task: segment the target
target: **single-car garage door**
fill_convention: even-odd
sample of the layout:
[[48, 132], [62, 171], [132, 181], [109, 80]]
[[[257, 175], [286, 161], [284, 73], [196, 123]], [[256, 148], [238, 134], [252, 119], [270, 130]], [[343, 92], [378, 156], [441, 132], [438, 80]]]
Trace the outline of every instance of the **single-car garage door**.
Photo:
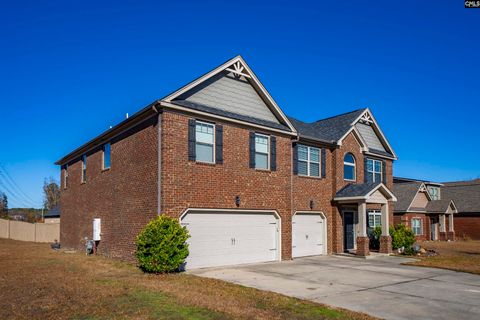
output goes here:
[[325, 253], [325, 221], [322, 215], [318, 213], [315, 214], [311, 213], [296, 213], [292, 219], [292, 257], [298, 257], [316, 255], [320, 255]]
[[206, 267], [273, 261], [278, 260], [279, 250], [279, 226], [278, 219], [271, 213], [243, 212], [200, 212], [188, 212], [181, 220], [182, 225], [186, 226], [191, 236], [188, 241], [189, 247], [189, 254], [186, 265], [187, 269]]

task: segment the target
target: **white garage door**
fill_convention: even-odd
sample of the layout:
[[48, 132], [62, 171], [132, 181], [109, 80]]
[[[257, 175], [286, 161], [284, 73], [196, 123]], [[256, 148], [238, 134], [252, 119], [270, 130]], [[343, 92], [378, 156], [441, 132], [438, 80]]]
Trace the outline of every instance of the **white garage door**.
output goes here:
[[246, 263], [273, 261], [278, 260], [278, 221], [273, 214], [241, 212], [237, 213], [196, 212], [190, 213], [183, 217], [181, 223], [186, 226], [190, 233], [189, 244], [189, 254], [186, 267], [188, 269], [206, 267], [232, 265]]
[[298, 213], [292, 217], [292, 253], [293, 257], [298, 257], [316, 255], [325, 254], [325, 222], [322, 216], [318, 214], [306, 214]]

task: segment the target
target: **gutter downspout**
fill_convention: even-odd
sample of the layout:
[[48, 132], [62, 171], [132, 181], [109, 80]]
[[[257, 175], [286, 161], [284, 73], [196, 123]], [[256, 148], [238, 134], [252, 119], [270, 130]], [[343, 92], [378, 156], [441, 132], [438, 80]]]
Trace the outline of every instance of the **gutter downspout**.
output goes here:
[[162, 139], [162, 114], [158, 108], [157, 109], [158, 104], [152, 106], [153, 110], [158, 113], [157, 130], [157, 215], [161, 215], [161, 196], [162, 186], [161, 182], [162, 182], [161, 178], [162, 174]]

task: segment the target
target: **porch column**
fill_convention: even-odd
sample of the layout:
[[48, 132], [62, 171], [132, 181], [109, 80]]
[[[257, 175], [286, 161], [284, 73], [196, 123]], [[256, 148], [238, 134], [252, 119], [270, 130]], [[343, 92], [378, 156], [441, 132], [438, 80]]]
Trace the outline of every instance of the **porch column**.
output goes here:
[[448, 236], [448, 240], [456, 241], [455, 240], [454, 222], [454, 216], [452, 212], [450, 215], [449, 213], [449, 225]]
[[390, 225], [389, 220], [389, 214], [388, 203], [385, 203], [381, 205], [381, 220], [382, 234], [379, 240], [380, 240], [380, 245], [379, 252], [382, 253], [390, 254], [392, 251], [392, 240], [390, 235], [389, 234], [389, 229]]
[[440, 214], [439, 217], [439, 226], [440, 224], [439, 231], [439, 239], [444, 241], [449, 239], [446, 231], [446, 218], [445, 214]]
[[362, 202], [358, 204], [358, 218], [359, 232], [356, 239], [357, 247], [356, 254], [360, 256], [369, 256], [369, 239], [367, 236], [367, 232], [366, 209], [366, 202]]

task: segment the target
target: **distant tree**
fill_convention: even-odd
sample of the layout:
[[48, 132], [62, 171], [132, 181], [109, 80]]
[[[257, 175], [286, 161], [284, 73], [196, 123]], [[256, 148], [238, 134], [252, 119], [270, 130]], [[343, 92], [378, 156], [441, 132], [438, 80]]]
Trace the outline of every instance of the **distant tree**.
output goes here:
[[4, 217], [8, 216], [8, 198], [6, 194], [2, 192], [0, 192], [0, 217]]
[[48, 210], [49, 210], [54, 207], [59, 203], [60, 197], [60, 188], [58, 183], [51, 177], [47, 180], [46, 178], [44, 181], [43, 191], [44, 193], [44, 208]]

